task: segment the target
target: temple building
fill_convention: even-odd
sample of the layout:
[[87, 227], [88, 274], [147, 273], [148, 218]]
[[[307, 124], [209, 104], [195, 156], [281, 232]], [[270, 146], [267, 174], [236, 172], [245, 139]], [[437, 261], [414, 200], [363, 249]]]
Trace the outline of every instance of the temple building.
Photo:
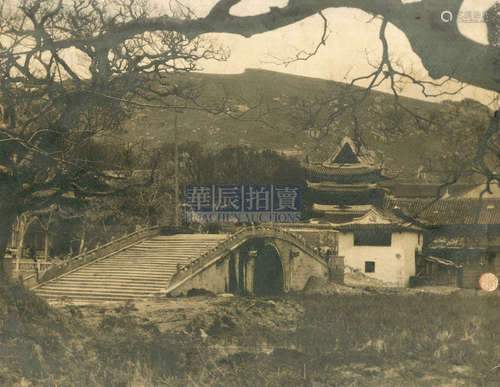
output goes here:
[[382, 172], [382, 166], [376, 163], [373, 156], [362, 145], [358, 145], [350, 138], [346, 137], [342, 141], [336, 152], [325, 162], [306, 165], [306, 173], [308, 194], [314, 202], [312, 208], [313, 218], [320, 222], [324, 221], [336, 223], [341, 223], [351, 220], [364, 214], [373, 206], [381, 207], [384, 197], [384, 188], [377, 184], [386, 179]]
[[488, 271], [500, 276], [500, 187], [493, 183], [488, 187], [483, 184], [475, 187], [454, 185], [450, 187], [439, 197], [439, 184], [405, 184], [386, 176], [381, 165], [375, 161], [373, 154], [349, 138], [344, 138], [333, 156], [323, 163], [311, 163], [306, 166], [307, 186], [306, 194], [312, 203], [309, 221], [310, 232], [316, 227], [335, 231], [335, 253], [343, 257], [346, 270], [362, 272], [366, 276], [377, 279], [390, 286], [429, 285], [444, 285], [471, 288], [477, 288], [479, 277]]
[[421, 223], [426, 225], [422, 253], [418, 255], [416, 263], [417, 268], [414, 282], [418, 285], [442, 285], [475, 288], [479, 286], [478, 281], [481, 275], [489, 272], [500, 276], [500, 191], [497, 186], [493, 185], [489, 192], [485, 192], [484, 184], [459, 194], [446, 194], [438, 200], [425, 199], [388, 197], [385, 205], [386, 209], [396, 207]]
[[375, 279], [388, 286], [405, 287], [409, 286], [411, 277], [415, 276], [416, 271], [415, 262], [416, 252], [421, 251], [423, 240], [421, 228], [396, 210], [383, 208], [386, 191], [379, 183], [387, 179], [380, 164], [376, 163], [374, 156], [361, 145], [356, 144], [352, 139], [346, 137], [341, 142], [336, 152], [326, 162], [306, 165], [307, 187], [307, 195], [312, 203], [312, 215], [309, 221], [310, 225], [328, 226], [337, 232], [337, 254], [344, 257], [344, 266], [348, 270], [362, 273], [366, 276]]

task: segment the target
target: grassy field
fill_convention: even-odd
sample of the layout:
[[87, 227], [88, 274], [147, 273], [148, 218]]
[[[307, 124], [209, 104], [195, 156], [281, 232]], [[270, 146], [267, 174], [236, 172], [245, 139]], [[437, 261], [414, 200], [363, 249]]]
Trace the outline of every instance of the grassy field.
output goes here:
[[500, 299], [497, 294], [488, 295], [471, 291], [461, 291], [450, 295], [420, 294], [413, 292], [381, 292], [359, 295], [304, 296], [299, 295], [265, 299], [234, 297], [200, 297], [156, 300], [147, 302], [90, 306], [63, 302], [53, 308], [20, 287], [0, 289], [0, 385], [49, 386], [351, 386], [497, 386], [500, 382]]

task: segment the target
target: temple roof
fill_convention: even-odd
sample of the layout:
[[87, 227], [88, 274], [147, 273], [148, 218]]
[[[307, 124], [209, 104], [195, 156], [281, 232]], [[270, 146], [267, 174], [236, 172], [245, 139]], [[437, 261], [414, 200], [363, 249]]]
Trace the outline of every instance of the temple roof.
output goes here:
[[336, 224], [351, 222], [355, 219], [360, 217], [366, 214], [372, 207], [371, 205], [359, 205], [342, 207], [337, 205], [326, 205], [314, 203], [312, 209], [312, 211], [317, 214], [321, 214], [323, 217], [327, 218], [329, 222]]
[[427, 244], [426, 250], [453, 250], [476, 249], [488, 249], [489, 245], [488, 239], [486, 235], [477, 237], [457, 236], [452, 236], [440, 235], [434, 239]]
[[404, 213], [430, 225], [472, 225], [476, 224], [483, 225], [500, 225], [500, 199], [469, 199], [443, 199], [435, 201], [433, 200], [409, 200], [389, 199], [384, 203], [384, 207], [391, 209], [397, 208], [401, 209]]
[[431, 224], [443, 225], [444, 224], [480, 224], [487, 225], [500, 224], [500, 200], [496, 199], [486, 199], [482, 200], [476, 199], [444, 199], [436, 202], [424, 209], [418, 217], [423, 220]]
[[360, 192], [368, 190], [377, 188], [377, 184], [373, 183], [365, 183], [363, 182], [359, 183], [341, 184], [333, 182], [321, 182], [317, 183], [308, 181], [306, 181], [307, 187], [319, 191], [333, 191], [331, 190], [342, 192]]
[[344, 137], [336, 151], [328, 160], [323, 163], [324, 166], [329, 167], [335, 167], [358, 164], [356, 165], [375, 166], [375, 159], [372, 153], [367, 151], [363, 145], [358, 145], [349, 137]]
[[350, 145], [349, 142], [345, 142], [343, 146], [331, 162], [334, 164], [352, 164], [359, 163], [359, 159]]
[[377, 170], [377, 166], [358, 164], [351, 164], [339, 166], [329, 165], [328, 167], [321, 163], [318, 164], [312, 164], [306, 167], [309, 172], [316, 175], [337, 176], [346, 176], [365, 175]]
[[311, 222], [317, 222], [328, 223], [334, 226], [340, 230], [348, 230], [362, 228], [368, 228], [379, 227], [405, 229], [421, 230], [421, 228], [399, 216], [393, 211], [389, 209], [383, 209], [370, 205], [360, 205], [343, 207], [332, 205], [323, 205], [313, 204], [313, 212], [324, 214], [321, 218], [312, 219]]

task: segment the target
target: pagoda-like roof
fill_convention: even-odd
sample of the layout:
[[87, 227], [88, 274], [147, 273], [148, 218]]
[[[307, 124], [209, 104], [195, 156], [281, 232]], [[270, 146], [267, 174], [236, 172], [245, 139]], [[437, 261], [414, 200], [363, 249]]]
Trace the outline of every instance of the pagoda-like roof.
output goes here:
[[[357, 145], [350, 137], [345, 137], [341, 142], [334, 154], [325, 161], [321, 163], [313, 163], [305, 166], [306, 171], [311, 180], [316, 182], [321, 181], [333, 181], [339, 183], [354, 183], [358, 182], [373, 183], [386, 179], [382, 174], [382, 166], [376, 163], [372, 153], [368, 152], [362, 145]], [[344, 188], [342, 187], [330, 187], [333, 188]]]
[[347, 176], [366, 175], [379, 169], [376, 166], [359, 164], [351, 164], [339, 166], [330, 165], [326, 166], [322, 163], [317, 164], [312, 164], [307, 167], [309, 172], [317, 175], [338, 176]]
[[368, 190], [377, 189], [377, 184], [373, 183], [362, 183], [364, 182], [359, 183], [341, 184], [333, 182], [318, 182], [318, 183], [307, 181], [306, 183], [308, 188], [318, 191], [324, 191], [329, 192], [333, 191], [342, 192], [362, 192]]
[[357, 144], [349, 137], [344, 137], [334, 154], [322, 164], [326, 167], [332, 167], [336, 168], [350, 166], [378, 167], [372, 154], [366, 150], [362, 144]]

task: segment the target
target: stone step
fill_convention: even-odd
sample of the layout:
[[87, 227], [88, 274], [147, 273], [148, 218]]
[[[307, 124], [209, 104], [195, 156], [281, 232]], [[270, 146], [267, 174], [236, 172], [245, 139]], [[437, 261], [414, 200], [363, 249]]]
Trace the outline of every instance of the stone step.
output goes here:
[[108, 268], [91, 268], [81, 271], [80, 274], [84, 274], [92, 276], [105, 276], [111, 274], [118, 274], [122, 276], [133, 276], [137, 275], [159, 277], [172, 274], [176, 271], [173, 267], [171, 270], [154, 270], [156, 269], [132, 270], [129, 271], [114, 269], [110, 267]]
[[153, 251], [150, 249], [146, 249], [143, 251], [133, 251], [125, 252], [118, 254], [121, 256], [130, 256], [139, 257], [144, 255], [153, 257], [157, 256], [161, 256], [171, 254], [187, 254], [191, 255], [200, 252], [208, 251], [211, 249], [199, 248], [201, 249], [189, 248], [184, 249], [164, 249], [160, 251]]
[[138, 264], [143, 264], [147, 263], [160, 264], [164, 263], [175, 262], [182, 258], [187, 261], [191, 258], [184, 256], [175, 257], [177, 256], [171, 256], [159, 258], [153, 258], [143, 257], [137, 258], [118, 256], [114, 257], [110, 257], [104, 260], [97, 261], [95, 264], [106, 262], [111, 262], [119, 264], [127, 263], [131, 265]]
[[86, 301], [124, 301], [138, 299], [143, 299], [152, 298], [148, 295], [135, 295], [97, 294], [58, 294], [47, 292], [38, 291], [37, 294], [47, 299], [52, 300], [60, 299], [64, 297], [69, 298], [73, 300]]
[[[122, 279], [108, 279], [106, 280], [106, 284], [119, 285], [124, 285], [151, 286], [155, 286], [160, 283], [164, 283], [169, 281], [148, 280], [148, 281], [143, 280], [139, 280], [135, 278], [132, 278], [128, 280]], [[90, 279], [78, 278], [64, 279], [68, 277], [63, 277], [52, 283], [73, 284], [80, 284], [84, 285], [95, 282]]]
[[42, 297], [49, 303], [57, 304], [63, 299], [67, 299], [68, 301], [78, 305], [85, 305], [89, 304], [94, 305], [124, 305], [128, 302], [134, 302], [151, 299], [148, 297], [133, 298], [127, 297], [90, 297], [92, 296], [84, 297], [79, 297], [73, 296], [64, 298], [60, 296], [52, 296], [46, 295]]
[[44, 287], [45, 291], [61, 290], [68, 291], [80, 291], [84, 292], [97, 290], [99, 289], [108, 291], [121, 291], [141, 293], [155, 292], [165, 287], [165, 283], [154, 286], [141, 286], [121, 285], [113, 284], [93, 283], [89, 283], [85, 285], [79, 284], [67, 284], [55, 283]]
[[156, 292], [154, 291], [146, 290], [142, 291], [138, 290], [132, 290], [128, 291], [125, 289], [119, 289], [97, 288], [91, 289], [69, 288], [61, 288], [57, 289], [49, 288], [43, 291], [45, 294], [50, 293], [56, 295], [56, 294], [69, 296], [74, 295], [105, 295], [107, 294], [117, 296], [146, 296], [150, 294]]
[[210, 250], [201, 250], [200, 252], [189, 250], [191, 251], [179, 252], [164, 252], [156, 254], [144, 254], [140, 253], [130, 254], [125, 255], [119, 254], [112, 256], [108, 259], [121, 259], [142, 260], [146, 259], [157, 260], [174, 259], [192, 256], [195, 255], [200, 255], [206, 251]]
[[169, 250], [156, 251], [146, 250], [142, 252], [133, 251], [126, 253], [124, 252], [116, 254], [114, 256], [129, 257], [140, 259], [142, 257], [161, 258], [167, 256], [171, 254], [180, 255], [191, 255], [200, 253], [200, 254], [206, 251], [210, 251], [211, 249], [187, 249], [183, 250], [173, 250], [169, 251]]
[[171, 260], [155, 261], [150, 262], [150, 261], [139, 262], [129, 261], [111, 260], [107, 262], [102, 261], [94, 265], [103, 266], [104, 264], [113, 265], [117, 265], [123, 267], [145, 267], [149, 265], [161, 268], [163, 266], [174, 266], [178, 263], [183, 263], [187, 264], [192, 260], [188, 259], [182, 259], [184, 260], [176, 259]]
[[226, 237], [230, 234], [177, 234], [173, 235], [164, 235], [156, 236], [148, 240], [152, 240], [165, 239], [171, 241], [173, 240], [184, 239], [200, 240], [205, 239], [219, 239], [228, 238]]
[[37, 294], [50, 300], [58, 299], [65, 297], [75, 300], [90, 302], [123, 301], [134, 299], [148, 298], [151, 294], [159, 292], [167, 287], [178, 266], [184, 266], [204, 253], [213, 249], [229, 236], [222, 234], [179, 234], [171, 236], [159, 236], [146, 240], [108, 257], [80, 268], [63, 276], [46, 283], [35, 289]]
[[63, 278], [77, 278], [98, 279], [102, 280], [111, 279], [128, 279], [135, 278], [139, 279], [164, 280], [168, 279], [172, 276], [168, 275], [156, 275], [154, 276], [149, 274], [139, 273], [135, 273], [134, 275], [119, 273], [109, 273], [105, 274], [99, 273], [82, 273], [77, 276], [67, 276]]
[[150, 257], [135, 257], [137, 258], [131, 257], [119, 256], [112, 256], [106, 259], [107, 260], [102, 260], [95, 263], [106, 262], [114, 262], [121, 263], [125, 262], [136, 263], [143, 263], [147, 262], [158, 263], [173, 261], [180, 259], [188, 260], [190, 258], [185, 255], [179, 256]]
[[135, 267], [128, 269], [123, 268], [117, 269], [111, 265], [102, 265], [90, 268], [83, 270], [82, 268], [82, 272], [86, 272], [90, 271], [95, 272], [108, 272], [109, 270], [126, 273], [131, 272], [131, 273], [138, 272], [148, 272], [167, 273], [176, 272], [176, 263], [172, 264], [165, 264], [154, 266]]
[[155, 243], [147, 243], [149, 244], [141, 243], [130, 247], [133, 249], [140, 249], [145, 247], [152, 248], [171, 248], [176, 247], [180, 248], [185, 247], [199, 247], [201, 248], [207, 246], [212, 246], [216, 245], [221, 242], [219, 241], [214, 242], [192, 243], [181, 243], [161, 242], [162, 241]]
[[122, 274], [126, 274], [127, 273], [131, 274], [140, 273], [148, 273], [155, 274], [169, 273], [176, 270], [174, 266], [169, 267], [163, 266], [158, 265], [158, 267], [142, 268], [127, 268], [119, 267], [119, 268], [111, 266], [98, 266], [85, 268], [81, 269], [81, 273], [89, 273], [89, 272], [105, 274], [111, 272], [118, 272]]
[[[170, 263], [159, 263], [155, 265], [150, 265], [146, 264], [140, 265], [141, 264], [133, 265], [121, 265], [120, 269], [123, 269], [120, 271], [134, 271], [138, 270], [141, 271], [150, 269], [154, 269], [160, 271], [168, 271], [175, 267], [176, 262], [172, 262]], [[122, 264], [118, 262], [114, 265], [111, 263], [99, 263], [91, 266], [96, 270], [101, 270], [101, 269], [105, 270], [109, 267], [110, 268], [116, 269], [116, 265]]]
[[62, 277], [67, 281], [103, 281], [130, 281], [135, 280], [144, 282], [149, 281], [154, 283], [167, 281], [172, 277], [168, 275], [157, 276], [155, 277], [141, 275], [133, 276], [127, 275], [123, 275], [119, 274], [113, 275], [99, 275], [87, 274], [75, 276], [70, 276]]
[[146, 297], [152, 294], [157, 293], [161, 293], [162, 289], [165, 289], [165, 287], [159, 287], [152, 289], [137, 289], [115, 288], [82, 288], [68, 287], [64, 288], [48, 288], [44, 290], [44, 294], [63, 295], [70, 296], [97, 295], [101, 295], [120, 296], [133, 297], [137, 296]]
[[110, 267], [90, 267], [82, 269], [76, 272], [69, 274], [77, 273], [91, 275], [97, 275], [95, 274], [103, 275], [107, 275], [111, 273], [114, 273], [122, 275], [148, 274], [155, 275], [163, 275], [172, 273], [176, 271], [175, 266], [158, 268], [130, 269], [126, 269], [109, 266]]
[[200, 254], [206, 251], [210, 251], [212, 249], [184, 249], [180, 250], [168, 250], [156, 251], [146, 250], [143, 252], [132, 251], [127, 253], [124, 252], [116, 255], [117, 256], [138, 258], [143, 257], [160, 258], [171, 254], [178, 255], [189, 255]]
[[103, 280], [111, 279], [120, 280], [127, 280], [131, 279], [146, 280], [159, 281], [168, 280], [172, 275], [161, 275], [153, 276], [148, 274], [146, 275], [140, 273], [136, 273], [136, 275], [125, 274], [119, 273], [112, 274], [88, 273], [82, 273], [77, 275], [69, 275], [62, 278], [69, 279], [75, 279], [96, 280], [94, 279]]

